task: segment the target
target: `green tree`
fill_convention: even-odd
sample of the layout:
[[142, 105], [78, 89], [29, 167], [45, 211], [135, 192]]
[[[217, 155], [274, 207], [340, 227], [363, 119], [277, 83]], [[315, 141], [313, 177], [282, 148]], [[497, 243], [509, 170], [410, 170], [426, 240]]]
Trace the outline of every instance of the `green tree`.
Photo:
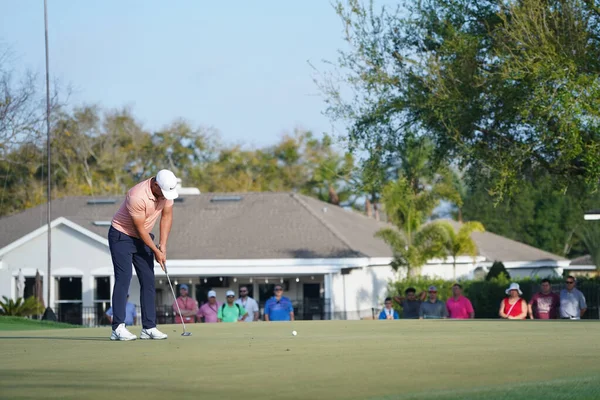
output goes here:
[[394, 255], [394, 259], [391, 265], [393, 269], [397, 271], [401, 268], [406, 268], [408, 275], [412, 276], [429, 259], [444, 255], [444, 231], [435, 224], [423, 225], [429, 215], [433, 210], [438, 200], [433, 192], [429, 191], [414, 192], [409, 182], [404, 176], [395, 181], [391, 182], [383, 189], [382, 199], [388, 220], [396, 227], [382, 229], [376, 233], [376, 237], [383, 239], [392, 249]]
[[438, 256], [443, 256], [445, 252], [444, 245], [446, 233], [442, 227], [436, 224], [430, 224], [424, 225], [442, 199], [450, 200], [460, 204], [460, 199], [448, 178], [447, 169], [431, 161], [432, 146], [427, 138], [410, 136], [401, 145], [403, 150], [399, 161], [396, 166], [395, 172], [399, 177], [385, 185], [382, 192], [382, 200], [387, 218], [397, 229], [388, 228], [383, 229], [376, 234], [392, 247], [394, 254], [394, 261], [391, 266], [396, 270], [403, 266], [411, 275], [428, 260]]
[[[600, 174], [600, 10], [592, 0], [526, 0], [515, 2], [500, 2], [489, 0], [455, 0], [401, 1], [398, 7], [375, 9], [372, 1], [365, 5], [358, 0], [336, 2], [336, 10], [343, 21], [349, 50], [341, 53], [336, 65], [338, 76], [318, 82], [328, 98], [328, 111], [331, 117], [350, 121], [348, 137], [352, 148], [365, 151], [372, 157], [385, 159], [397, 153], [397, 142], [416, 129], [430, 137], [435, 145], [436, 157], [456, 160], [464, 167], [486, 170], [489, 175], [489, 188], [496, 202], [517, 186], [521, 172], [529, 168], [541, 168], [553, 175], [555, 188], [565, 188], [580, 182], [587, 185], [586, 190], [597, 190]], [[339, 89], [342, 84], [350, 86], [353, 97], [345, 98]]]
[[580, 238], [584, 245], [593, 262], [597, 269], [600, 269], [600, 227], [596, 221], [586, 221], [579, 226], [576, 231], [576, 235]]
[[475, 232], [484, 232], [485, 230], [483, 225], [479, 222], [474, 221], [461, 224], [457, 232], [451, 223], [444, 221], [434, 222], [445, 231], [443, 246], [448, 256], [452, 257], [453, 267], [453, 280], [456, 280], [456, 260], [459, 255], [470, 255], [474, 260], [478, 253], [477, 245], [470, 235]]
[[485, 281], [492, 281], [496, 279], [502, 279], [507, 281], [511, 279], [509, 272], [506, 269], [503, 263], [499, 261], [495, 261], [489, 271], [486, 277]]

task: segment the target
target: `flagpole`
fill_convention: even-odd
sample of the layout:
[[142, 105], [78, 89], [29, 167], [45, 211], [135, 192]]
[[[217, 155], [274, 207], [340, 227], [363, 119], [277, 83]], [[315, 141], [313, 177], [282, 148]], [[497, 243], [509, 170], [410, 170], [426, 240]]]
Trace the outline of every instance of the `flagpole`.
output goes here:
[[50, 123], [50, 95], [49, 72], [48, 30], [47, 7], [47, 0], [44, 0], [44, 13], [45, 35], [45, 53], [46, 75], [46, 119], [47, 141], [47, 275], [46, 279], [47, 285], [47, 306], [42, 319], [56, 321], [56, 316], [53, 311], [51, 305], [51, 287], [52, 281], [51, 276], [51, 146]]

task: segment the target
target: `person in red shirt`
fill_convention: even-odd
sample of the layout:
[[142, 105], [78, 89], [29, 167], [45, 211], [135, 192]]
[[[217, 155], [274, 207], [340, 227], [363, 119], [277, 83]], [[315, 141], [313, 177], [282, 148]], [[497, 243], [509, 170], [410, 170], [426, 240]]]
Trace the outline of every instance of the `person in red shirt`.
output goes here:
[[560, 299], [559, 295], [551, 291], [551, 285], [549, 279], [543, 279], [541, 282], [541, 290], [533, 296], [528, 305], [528, 313], [531, 319], [554, 319], [558, 318], [558, 310], [560, 303]]
[[499, 314], [501, 318], [506, 319], [526, 319], [528, 310], [526, 301], [522, 298], [521, 299], [522, 292], [518, 283], [513, 282], [505, 292], [508, 296], [501, 302], [499, 310]]
[[[198, 310], [198, 305], [196, 300], [188, 296], [189, 290], [187, 284], [182, 284], [179, 288], [180, 296], [176, 300], [179, 306], [179, 308], [186, 324], [193, 323], [195, 322], [195, 317]], [[174, 301], [172, 308], [175, 316], [175, 323], [181, 325], [182, 321], [177, 311], [177, 305]]]
[[449, 317], [449, 318], [454, 319], [473, 319], [475, 314], [471, 303], [469, 299], [462, 295], [462, 287], [459, 283], [455, 283], [452, 288], [453, 296], [446, 301], [446, 305]]

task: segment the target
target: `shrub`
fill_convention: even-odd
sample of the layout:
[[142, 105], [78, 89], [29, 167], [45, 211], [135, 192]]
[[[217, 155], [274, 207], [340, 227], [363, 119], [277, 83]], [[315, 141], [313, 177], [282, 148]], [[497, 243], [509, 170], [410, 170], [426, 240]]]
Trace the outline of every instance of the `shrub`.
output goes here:
[[494, 262], [487, 275], [485, 280], [490, 281], [491, 279], [500, 277], [503, 273], [506, 277], [506, 279], [510, 280], [511, 278], [503, 263], [501, 262], [495, 261], [497, 262]]
[[6, 297], [2, 295], [3, 301], [0, 301], [0, 315], [15, 316], [24, 316], [39, 315], [43, 313], [44, 309], [43, 305], [33, 296], [26, 298], [28, 299], [19, 298], [15, 301]]

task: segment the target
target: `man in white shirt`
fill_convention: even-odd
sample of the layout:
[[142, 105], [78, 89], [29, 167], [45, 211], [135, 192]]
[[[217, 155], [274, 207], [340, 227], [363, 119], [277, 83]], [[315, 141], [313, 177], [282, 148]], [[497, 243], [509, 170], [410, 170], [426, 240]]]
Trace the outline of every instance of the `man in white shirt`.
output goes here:
[[248, 288], [245, 286], [241, 286], [239, 293], [240, 297], [235, 301], [240, 305], [247, 311], [248, 316], [245, 320], [246, 322], [259, 321], [259, 308], [257, 303], [255, 300], [248, 296]]

